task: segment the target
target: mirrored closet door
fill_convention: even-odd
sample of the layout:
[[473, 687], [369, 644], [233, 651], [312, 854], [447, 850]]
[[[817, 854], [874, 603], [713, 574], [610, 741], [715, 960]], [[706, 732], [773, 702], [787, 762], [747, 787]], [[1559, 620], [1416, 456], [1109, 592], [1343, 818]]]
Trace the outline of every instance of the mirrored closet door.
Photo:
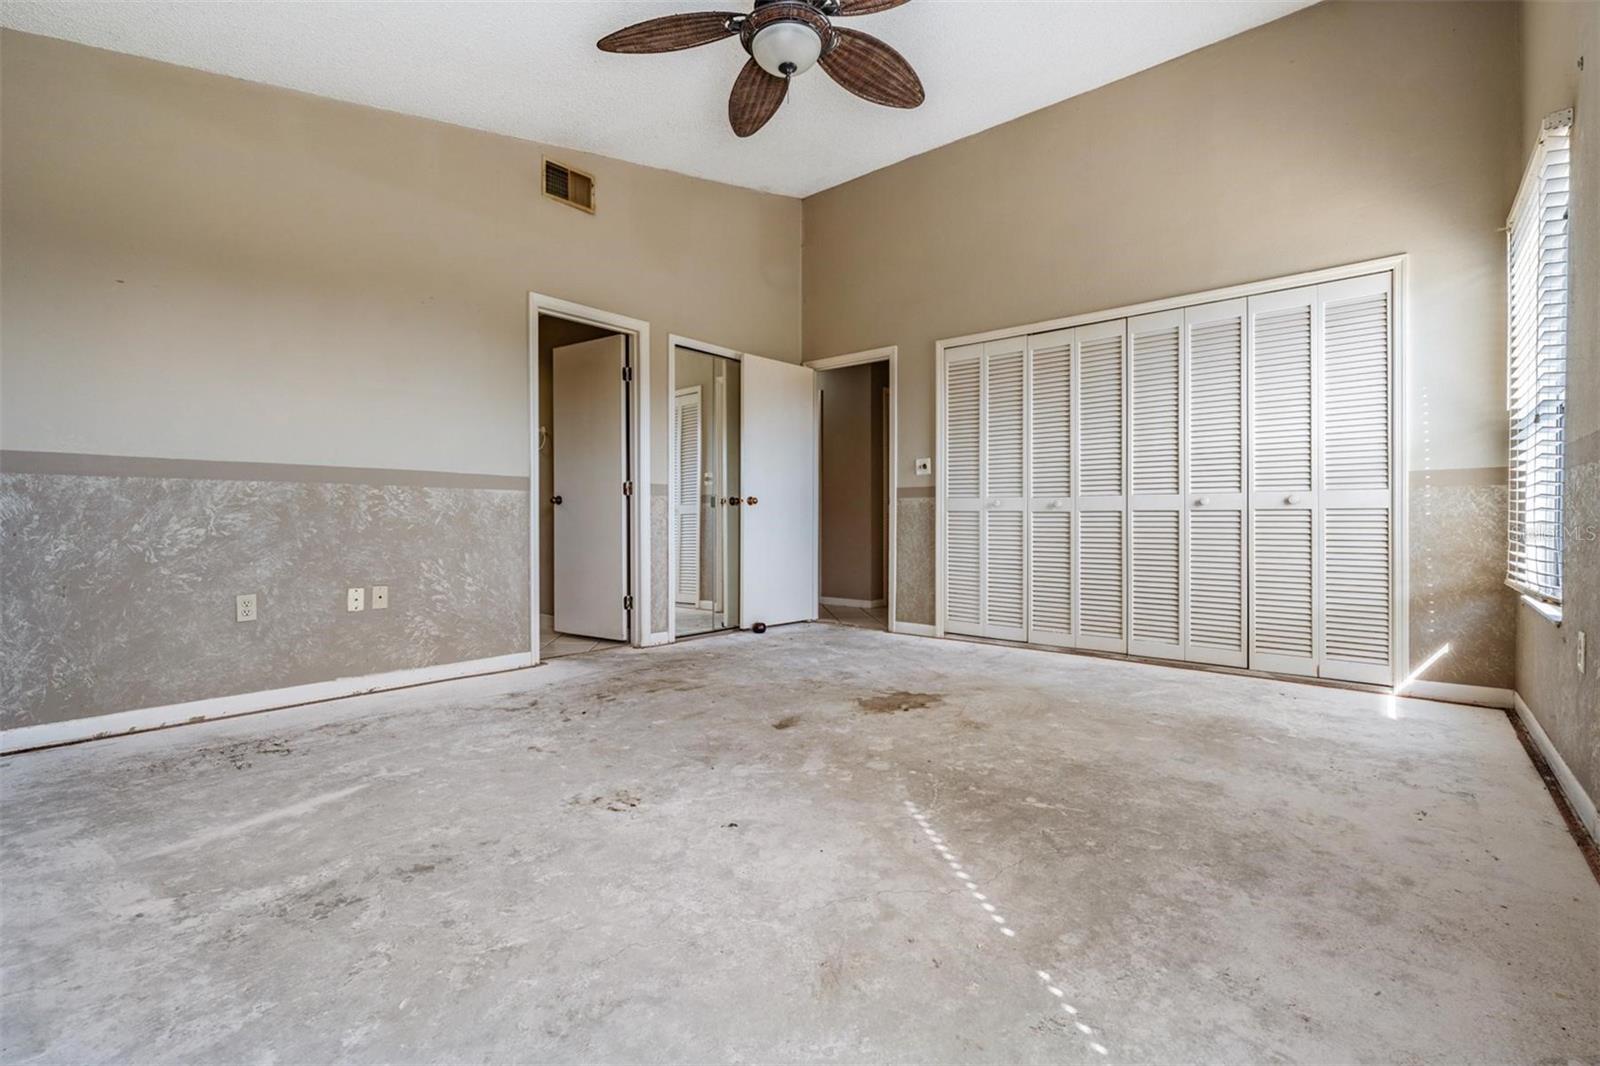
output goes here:
[[734, 627], [739, 625], [740, 491], [740, 362], [681, 346], [673, 350], [675, 380], [673, 402], [670, 485], [675, 564], [673, 570], [675, 630], [679, 637]]

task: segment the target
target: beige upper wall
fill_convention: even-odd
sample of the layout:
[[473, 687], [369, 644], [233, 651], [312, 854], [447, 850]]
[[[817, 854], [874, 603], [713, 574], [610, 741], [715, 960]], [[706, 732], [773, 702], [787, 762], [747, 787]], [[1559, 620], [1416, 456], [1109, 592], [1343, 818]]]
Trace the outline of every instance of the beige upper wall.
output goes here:
[[[1544, 116], [1563, 108], [1575, 107], [1571, 245], [1573, 288], [1569, 325], [1569, 398], [1566, 427], [1569, 443], [1600, 431], [1600, 218], [1595, 211], [1600, 202], [1600, 128], [1594, 117], [1596, 64], [1600, 64], [1600, 2], [1589, 0], [1566, 2], [1545, 1], [1526, 4], [1522, 21], [1523, 64], [1521, 150], [1518, 158], [1524, 162], [1534, 147]], [[1584, 58], [1585, 70], [1578, 70], [1578, 57]]]
[[[799, 358], [801, 209], [798, 201], [6, 30], [0, 40], [3, 245], [0, 345], [0, 448], [515, 474], [528, 474], [528, 291], [539, 291], [652, 323], [652, 482], [667, 479], [666, 351], [670, 331], [789, 361]], [[599, 212], [592, 217], [542, 197], [539, 178], [543, 151], [597, 175]]]
[[1326, 3], [805, 200], [805, 347], [807, 359], [894, 344], [900, 349], [901, 486], [932, 485], [911, 473], [915, 457], [934, 455], [934, 343], [945, 338], [1400, 253], [1411, 254], [1411, 423], [1411, 467], [1468, 468], [1504, 466], [1502, 224], [1517, 175], [1512, 147], [1519, 135], [1518, 20], [1514, 3]]

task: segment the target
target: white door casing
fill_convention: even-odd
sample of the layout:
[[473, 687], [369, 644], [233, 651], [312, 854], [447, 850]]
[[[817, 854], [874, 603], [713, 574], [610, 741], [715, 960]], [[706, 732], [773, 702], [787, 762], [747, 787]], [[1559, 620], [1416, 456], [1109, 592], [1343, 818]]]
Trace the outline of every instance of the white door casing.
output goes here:
[[677, 539], [677, 562], [676, 603], [697, 606], [701, 598], [700, 579], [700, 525], [702, 486], [702, 429], [703, 407], [700, 387], [695, 386], [678, 390], [674, 398], [673, 441], [672, 453], [674, 460], [673, 478]]
[[554, 625], [558, 632], [612, 640], [627, 640], [627, 613], [624, 606], [627, 583], [627, 511], [623, 488], [626, 477], [626, 417], [623, 373], [626, 361], [626, 340], [618, 335], [553, 349], [553, 494], [562, 500], [554, 509]]
[[740, 626], [747, 629], [758, 622], [771, 626], [816, 618], [817, 507], [813, 369], [746, 354], [741, 360], [741, 490], [746, 494], [741, 505]]

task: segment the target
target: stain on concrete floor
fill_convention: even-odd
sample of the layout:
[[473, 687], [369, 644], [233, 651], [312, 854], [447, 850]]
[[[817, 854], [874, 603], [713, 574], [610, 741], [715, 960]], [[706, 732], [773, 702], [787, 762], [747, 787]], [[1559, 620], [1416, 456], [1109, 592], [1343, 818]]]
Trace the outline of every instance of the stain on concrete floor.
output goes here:
[[1397, 720], [1370, 694], [825, 626], [800, 626], [557, 661], [541, 668], [11, 758], [0, 776], [0, 1059], [7, 1061], [782, 1060], [1036, 1062], [1177, 1061], [1586, 1061], [1600, 1049], [1600, 892], [1502, 714], [1403, 699]]
[[857, 706], [863, 711], [870, 714], [890, 714], [925, 709], [942, 702], [943, 696], [939, 694], [898, 690], [855, 699]]

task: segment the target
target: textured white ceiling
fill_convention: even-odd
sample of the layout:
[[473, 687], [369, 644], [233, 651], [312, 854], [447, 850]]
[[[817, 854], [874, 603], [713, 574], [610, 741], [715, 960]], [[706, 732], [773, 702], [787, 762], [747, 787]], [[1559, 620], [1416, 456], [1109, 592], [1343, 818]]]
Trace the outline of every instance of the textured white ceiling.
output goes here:
[[7, 0], [0, 4], [0, 25], [223, 74], [599, 154], [761, 190], [802, 197], [1165, 61], [1309, 5], [1312, 0], [919, 0], [892, 11], [840, 21], [888, 40], [917, 68], [927, 90], [927, 103], [911, 112], [877, 107], [846, 93], [817, 68], [796, 79], [788, 101], [764, 129], [746, 141], [733, 136], [726, 119], [726, 95], [746, 57], [734, 38], [678, 53], [632, 57], [600, 53], [594, 41], [615, 28], [660, 14], [707, 9], [749, 10], [745, 3], [406, 0], [291, 2], [287, 0], [78, 0], [72, 3]]

